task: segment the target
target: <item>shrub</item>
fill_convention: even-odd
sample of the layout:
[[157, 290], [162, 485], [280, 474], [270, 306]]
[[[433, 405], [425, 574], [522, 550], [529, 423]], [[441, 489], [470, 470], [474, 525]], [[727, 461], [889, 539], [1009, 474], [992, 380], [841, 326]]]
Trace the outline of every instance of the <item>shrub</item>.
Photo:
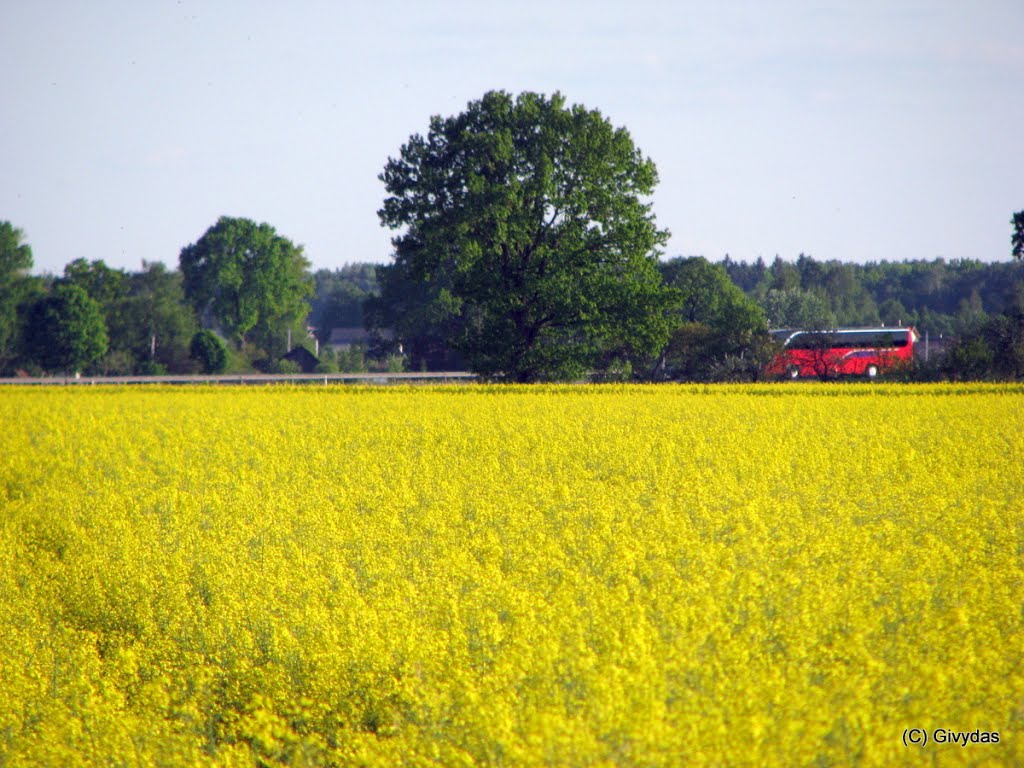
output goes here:
[[346, 349], [342, 349], [337, 352], [337, 360], [338, 370], [345, 373], [357, 373], [366, 372], [367, 368], [364, 351], [361, 347], [353, 346]]
[[222, 373], [226, 370], [228, 357], [226, 346], [219, 336], [209, 330], [201, 330], [193, 336], [190, 347], [190, 357], [198, 362], [203, 373], [210, 374]]
[[274, 372], [278, 374], [282, 374], [286, 375], [297, 374], [301, 372], [299, 365], [294, 361], [286, 359], [281, 359], [274, 365]]
[[167, 371], [166, 366], [154, 360], [143, 360], [136, 367], [136, 371], [137, 375], [156, 376], [166, 375]]

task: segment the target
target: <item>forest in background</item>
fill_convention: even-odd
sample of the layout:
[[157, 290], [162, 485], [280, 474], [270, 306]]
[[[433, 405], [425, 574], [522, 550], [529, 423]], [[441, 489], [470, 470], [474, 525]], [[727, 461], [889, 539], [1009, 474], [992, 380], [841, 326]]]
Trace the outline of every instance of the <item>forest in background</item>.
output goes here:
[[[864, 325], [913, 326], [931, 341], [932, 359], [915, 374], [922, 378], [1014, 378], [1024, 375], [1024, 261], [987, 263], [964, 259], [855, 264], [820, 260], [801, 253], [795, 260], [707, 261], [699, 257], [661, 260], [660, 271], [670, 285], [682, 270], [691, 270], [685, 289], [698, 298], [683, 330], [673, 336], [665, 378], [689, 380], [756, 379], [757, 368], [772, 351], [748, 331], [763, 320], [768, 328], [829, 328]], [[79, 366], [84, 374], [101, 375], [192, 373], [213, 370], [295, 372], [298, 366], [281, 358], [291, 347], [302, 346], [316, 355], [318, 372], [450, 368], [459, 360], [447, 350], [423, 349], [410, 339], [399, 357], [398, 341], [377, 333], [340, 349], [329, 346], [332, 329], [372, 329], [367, 311], [380, 294], [377, 263], [358, 263], [306, 272], [311, 289], [307, 313], [260, 344], [231, 345], [210, 318], [198, 317], [183, 291], [182, 273], [158, 263], [133, 272], [79, 259], [68, 264], [61, 275], [29, 276], [24, 257], [18, 270], [7, 269], [0, 286], [0, 375], [47, 375], [76, 362], [53, 352], [53, 345], [67, 342], [46, 338], [43, 326], [61, 305], [73, 321], [93, 328], [87, 335], [105, 337], [104, 353]], [[603, 377], [647, 378], [649, 362], [618, 358], [609, 360]], [[736, 290], [727, 301], [710, 301], [729, 293]], [[214, 352], [204, 351], [203, 342], [214, 345]]]
[[1024, 264], [1019, 261], [988, 263], [973, 260], [877, 262], [858, 264], [824, 261], [802, 254], [793, 262], [776, 257], [769, 265], [760, 259], [754, 263], [738, 262], [726, 257], [720, 263], [734, 283], [764, 308], [770, 326], [774, 328], [799, 327], [823, 328], [863, 325], [912, 326], [935, 337], [960, 336], [977, 331], [992, 316], [1008, 312], [1018, 299], [1024, 280]]
[[[729, 256], [713, 264], [722, 267], [732, 282], [763, 309], [770, 328], [824, 328], [865, 325], [911, 326], [937, 339], [964, 335], [978, 330], [990, 317], [1009, 311], [1024, 286], [1024, 262], [983, 263], [975, 260], [878, 262], [858, 264], [824, 261], [802, 254], [794, 262], [777, 257], [769, 263], [760, 259], [752, 263], [732, 260]], [[311, 302], [310, 325], [317, 327], [362, 326], [364, 300], [379, 293], [375, 264], [355, 263], [334, 270], [322, 269], [314, 271], [315, 293]], [[679, 258], [662, 261], [664, 273]]]

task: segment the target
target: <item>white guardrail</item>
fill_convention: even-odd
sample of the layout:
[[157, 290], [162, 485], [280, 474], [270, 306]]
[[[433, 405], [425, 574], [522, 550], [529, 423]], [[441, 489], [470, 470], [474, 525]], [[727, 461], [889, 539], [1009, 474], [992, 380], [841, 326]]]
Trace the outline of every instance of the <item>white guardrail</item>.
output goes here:
[[261, 374], [173, 375], [133, 376], [87, 376], [77, 377], [69, 376], [0, 378], [0, 385], [57, 386], [144, 384], [205, 384], [250, 385], [285, 383], [323, 384], [336, 383], [388, 384], [397, 383], [442, 383], [452, 381], [464, 382], [477, 380], [477, 375], [469, 372], [403, 372], [399, 373]]

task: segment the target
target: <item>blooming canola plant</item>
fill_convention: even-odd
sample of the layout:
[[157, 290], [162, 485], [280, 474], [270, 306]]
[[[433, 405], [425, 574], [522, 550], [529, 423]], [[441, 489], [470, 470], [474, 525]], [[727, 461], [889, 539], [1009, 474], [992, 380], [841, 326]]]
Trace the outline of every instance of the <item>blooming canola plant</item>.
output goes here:
[[0, 762], [6, 765], [898, 765], [930, 759], [942, 764], [1024, 764], [1024, 559], [1024, 387], [1005, 385], [808, 385], [676, 386], [130, 388], [74, 387], [0, 392]]

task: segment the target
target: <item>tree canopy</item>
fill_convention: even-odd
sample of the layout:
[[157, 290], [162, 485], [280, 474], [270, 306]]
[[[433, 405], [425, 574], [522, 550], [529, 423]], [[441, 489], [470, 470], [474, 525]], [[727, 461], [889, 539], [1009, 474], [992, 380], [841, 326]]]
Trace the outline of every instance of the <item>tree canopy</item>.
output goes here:
[[732, 358], [743, 361], [743, 366], [734, 361], [731, 367], [734, 374], [753, 375], [762, 362], [761, 353], [768, 342], [766, 318], [762, 309], [733, 282], [722, 265], [712, 264], [702, 257], [675, 258], [659, 266], [667, 284], [679, 293], [678, 325], [660, 359], [661, 370], [666, 375], [691, 379], [719, 376], [723, 365]]
[[641, 154], [624, 128], [616, 128], [597, 111], [567, 104], [562, 96], [491, 91], [456, 116], [432, 118], [427, 136], [413, 135], [380, 176], [389, 193], [379, 214], [382, 224], [401, 233], [393, 238], [395, 263], [379, 270], [382, 293], [373, 322], [392, 325], [400, 337], [435, 336], [462, 355], [472, 369], [485, 375], [523, 381], [571, 377], [581, 373], [613, 349], [655, 355], [667, 339], [671, 322], [666, 311], [674, 294], [664, 286], [656, 267], [658, 250], [668, 233], [658, 229], [647, 198], [658, 182], [654, 163]]
[[122, 270], [109, 267], [103, 260], [88, 261], [80, 257], [67, 264], [64, 269], [64, 275], [58, 282], [78, 285], [95, 301], [103, 308], [111, 307], [122, 301], [128, 293], [128, 279], [126, 273]]
[[221, 217], [197, 242], [182, 249], [180, 259], [185, 294], [201, 319], [210, 314], [227, 335], [240, 344], [247, 340], [269, 351], [271, 339], [304, 318], [309, 310], [308, 300], [312, 292], [312, 280], [307, 271], [310, 266], [300, 247], [278, 234], [272, 226], [242, 218]]
[[6, 221], [0, 221], [0, 370], [4, 369], [8, 363], [15, 355], [18, 338], [18, 305], [25, 296], [28, 283], [28, 271], [32, 268], [33, 260], [31, 248], [24, 240], [24, 233]]
[[352, 264], [333, 270], [319, 269], [313, 275], [315, 285], [309, 318], [310, 324], [316, 328], [316, 334], [322, 344], [327, 342], [334, 327], [364, 327], [364, 305], [369, 298], [379, 292], [375, 264]]
[[766, 321], [763, 313], [754, 301], [750, 299], [730, 279], [725, 269], [720, 265], [710, 263], [702, 257], [674, 258], [662, 264], [660, 270], [668, 284], [680, 292], [680, 305], [679, 314], [683, 322], [698, 322], [738, 335], [755, 330], [766, 330]]
[[199, 365], [203, 373], [212, 374], [222, 373], [227, 368], [228, 358], [227, 351], [221, 339], [212, 331], [206, 329], [195, 332], [190, 344], [190, 355]]
[[100, 307], [80, 286], [68, 283], [56, 285], [50, 294], [32, 306], [26, 331], [28, 347], [32, 350], [35, 361], [43, 368], [52, 371], [78, 372], [101, 357], [107, 352], [108, 340], [106, 327]]
[[1011, 223], [1014, 229], [1011, 238], [1011, 250], [1013, 257], [1019, 260], [1024, 259], [1024, 210], [1014, 213]]
[[[184, 299], [181, 272], [170, 271], [161, 263], [143, 263], [142, 271], [128, 275], [128, 295], [121, 313], [121, 323], [117, 331], [117, 344], [127, 350], [137, 372], [178, 372], [191, 371], [190, 344], [197, 327], [195, 318]], [[111, 346], [115, 346], [115, 329], [111, 328]]]

